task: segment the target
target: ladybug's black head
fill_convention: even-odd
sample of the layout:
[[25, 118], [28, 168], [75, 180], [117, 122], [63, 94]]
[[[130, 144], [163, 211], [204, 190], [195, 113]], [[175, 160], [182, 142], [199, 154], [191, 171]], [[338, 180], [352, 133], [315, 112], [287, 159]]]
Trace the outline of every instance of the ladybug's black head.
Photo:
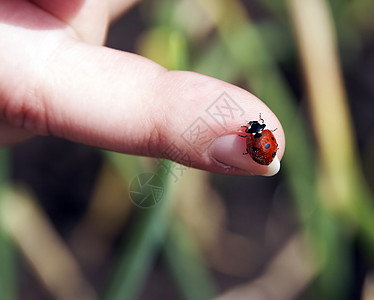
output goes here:
[[265, 124], [261, 124], [257, 121], [251, 121], [247, 124], [249, 124], [248, 128], [244, 131], [247, 133], [250, 133], [255, 134], [259, 133], [264, 130], [264, 129], [266, 126]]

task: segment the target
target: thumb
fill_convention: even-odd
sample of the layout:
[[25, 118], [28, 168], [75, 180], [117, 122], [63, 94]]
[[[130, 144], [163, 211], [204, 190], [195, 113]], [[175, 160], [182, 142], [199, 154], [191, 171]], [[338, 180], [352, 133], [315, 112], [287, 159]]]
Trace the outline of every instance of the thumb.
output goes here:
[[21, 127], [37, 134], [50, 134], [98, 147], [125, 153], [167, 158], [189, 166], [222, 173], [248, 175], [272, 175], [279, 170], [279, 160], [269, 166], [264, 166], [255, 162], [247, 155], [242, 155], [246, 150], [246, 140], [238, 136], [238, 130], [250, 120], [258, 120], [260, 113], [269, 129], [278, 129], [274, 132], [279, 148], [277, 156], [281, 159], [284, 149], [284, 135], [281, 125], [274, 114], [259, 99], [242, 89], [218, 80], [192, 72], [176, 71], [167, 71], [158, 65], [140, 56], [111, 49], [71, 41], [57, 51], [44, 67], [43, 72], [34, 73], [33, 84], [23, 95], [12, 99], [5, 105], [6, 109], [3, 113], [11, 125], [18, 125], [22, 119]]

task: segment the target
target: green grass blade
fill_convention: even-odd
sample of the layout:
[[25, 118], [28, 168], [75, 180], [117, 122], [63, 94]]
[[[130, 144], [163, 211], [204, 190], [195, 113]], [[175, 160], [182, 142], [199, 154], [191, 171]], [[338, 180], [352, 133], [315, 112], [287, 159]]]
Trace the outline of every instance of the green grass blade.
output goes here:
[[[150, 209], [138, 209], [135, 222], [132, 226], [119, 257], [115, 272], [106, 295], [105, 299], [110, 300], [136, 299], [140, 292], [145, 282], [147, 276], [153, 264], [153, 262], [166, 236], [169, 220], [170, 205], [172, 190], [169, 186], [170, 179], [163, 168], [159, 168], [155, 174], [160, 177], [163, 185], [164, 195], [163, 199], [154, 207]], [[170, 164], [171, 162], [165, 160], [164, 164]]]
[[169, 234], [163, 248], [163, 253], [172, 276], [176, 283], [183, 298], [187, 300], [200, 300], [213, 299], [217, 294], [217, 289], [214, 282], [211, 278], [204, 261], [199, 252], [193, 238], [185, 225], [181, 222], [175, 219], [174, 219], [170, 228]]

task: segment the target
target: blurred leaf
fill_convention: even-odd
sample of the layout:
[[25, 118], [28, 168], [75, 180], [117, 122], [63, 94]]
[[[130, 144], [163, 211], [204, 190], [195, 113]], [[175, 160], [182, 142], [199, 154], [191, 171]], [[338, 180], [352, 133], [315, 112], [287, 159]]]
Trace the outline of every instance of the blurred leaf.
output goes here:
[[0, 148], [0, 299], [12, 300], [17, 298], [16, 295], [16, 286], [17, 282], [16, 277], [16, 271], [17, 267], [16, 263], [15, 250], [12, 242], [8, 234], [4, 229], [3, 216], [3, 206], [4, 198], [8, 193], [9, 188], [10, 168], [10, 154], [9, 149], [5, 148]]

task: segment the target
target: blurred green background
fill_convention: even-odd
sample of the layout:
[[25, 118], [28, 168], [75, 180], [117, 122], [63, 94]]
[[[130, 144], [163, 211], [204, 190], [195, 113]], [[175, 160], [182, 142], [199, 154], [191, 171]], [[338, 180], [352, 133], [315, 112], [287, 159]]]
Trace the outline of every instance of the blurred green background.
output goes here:
[[[228, 176], [181, 168], [171, 162], [107, 152], [59, 139], [40, 137], [0, 152], [0, 299], [278, 299], [374, 299], [374, 206], [372, 192], [374, 181], [374, 105], [372, 100], [374, 96], [374, 2], [370, 0], [291, 0], [287, 1], [147, 0], [134, 7], [127, 15], [112, 24], [106, 46], [143, 55], [170, 69], [195, 71], [218, 78], [247, 89], [266, 103], [280, 119], [286, 135], [286, 149], [279, 174], [271, 178]], [[129, 195], [137, 190], [136, 179], [143, 173], [156, 174], [159, 203], [135, 206]]]

